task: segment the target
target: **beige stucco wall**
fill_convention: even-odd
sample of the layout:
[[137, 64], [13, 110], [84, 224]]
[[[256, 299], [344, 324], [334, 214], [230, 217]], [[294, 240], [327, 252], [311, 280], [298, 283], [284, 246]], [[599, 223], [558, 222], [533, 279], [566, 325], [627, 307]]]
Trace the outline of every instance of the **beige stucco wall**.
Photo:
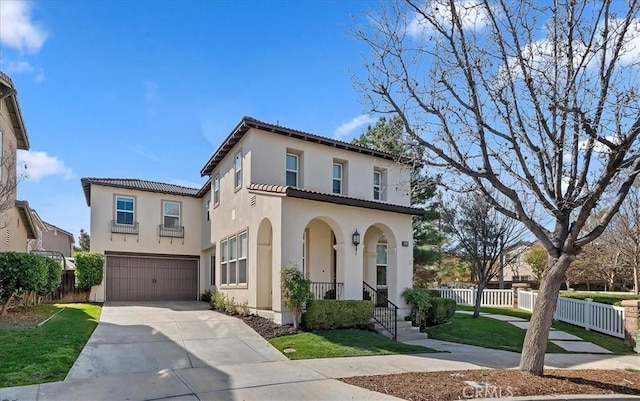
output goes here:
[[27, 233], [26, 228], [18, 210], [15, 206], [3, 212], [0, 216], [0, 252], [8, 251], [21, 252], [27, 252]]
[[[97, 185], [91, 185], [91, 251], [103, 254], [108, 251], [138, 253], [177, 255], [196, 255], [201, 256], [201, 230], [202, 209], [201, 199], [195, 198], [116, 188]], [[111, 221], [115, 219], [115, 195], [131, 196], [135, 198], [135, 219], [139, 224], [139, 235], [129, 234], [111, 233]], [[162, 219], [161, 200], [181, 202], [181, 223], [185, 228], [184, 238], [175, 238], [159, 237], [158, 232]], [[104, 285], [93, 287], [91, 295], [91, 301], [104, 301], [105, 292]], [[203, 278], [206, 271], [206, 264], [201, 259], [200, 268], [200, 278], [199, 290], [203, 290], [205, 284]]]
[[374, 168], [381, 169], [386, 172], [386, 183], [384, 187], [385, 201], [389, 203], [408, 206], [410, 202], [410, 169], [395, 162], [310, 142], [263, 132], [252, 128], [244, 137], [250, 136], [251, 148], [259, 150], [252, 162], [251, 179], [253, 183], [276, 184], [285, 185], [285, 174], [286, 152], [291, 151], [299, 154], [299, 187], [319, 192], [332, 193], [332, 167], [334, 159], [344, 162], [343, 167], [346, 184], [344, 184], [346, 196], [369, 200], [373, 200], [373, 176]]
[[64, 256], [71, 257], [73, 250], [73, 244], [69, 236], [58, 231], [54, 229], [50, 229], [50, 230], [42, 232], [42, 246], [44, 250], [51, 251], [61, 252]]

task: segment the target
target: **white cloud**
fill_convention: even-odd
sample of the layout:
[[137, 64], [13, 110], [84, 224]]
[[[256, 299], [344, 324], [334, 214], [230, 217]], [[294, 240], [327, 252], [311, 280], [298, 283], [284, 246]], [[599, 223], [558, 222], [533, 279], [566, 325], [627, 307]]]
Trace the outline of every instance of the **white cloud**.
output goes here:
[[18, 162], [26, 164], [26, 171], [28, 175], [28, 179], [34, 181], [38, 181], [42, 178], [53, 175], [60, 175], [65, 179], [69, 179], [73, 178], [73, 173], [71, 168], [66, 166], [63, 161], [54, 156], [49, 156], [46, 152], [36, 151], [26, 151], [18, 150]]
[[36, 21], [32, 19], [30, 2], [24, 1], [0, 1], [0, 43], [6, 46], [14, 49], [20, 52], [37, 53], [43, 45], [48, 35], [44, 28]]
[[[601, 142], [595, 141], [592, 146], [595, 153], [607, 154], [611, 152], [611, 148], [603, 143]], [[620, 138], [615, 137], [610, 135], [604, 137], [604, 139], [610, 142], [615, 145], [621, 142]], [[583, 151], [587, 149], [588, 144], [588, 140], [583, 140], [578, 143], [578, 148]]]
[[[456, 2], [456, 10], [461, 19], [464, 29], [471, 30], [483, 30], [487, 25], [487, 19], [483, 6], [479, 0], [461, 0]], [[445, 28], [451, 27], [451, 11], [448, 1], [439, 3], [430, 3], [425, 10], [425, 14], [433, 16], [438, 24]], [[430, 34], [434, 32], [433, 26], [420, 14], [414, 13], [407, 25], [407, 35], [414, 37], [419, 37], [426, 34]]]
[[344, 137], [348, 135], [361, 126], [375, 122], [377, 120], [369, 114], [362, 114], [342, 124], [335, 130], [334, 134], [334, 138], [339, 139]]
[[145, 98], [147, 102], [151, 102], [155, 100], [157, 98], [159, 89], [159, 85], [155, 82], [150, 80], [146, 80], [142, 82], [144, 87]]

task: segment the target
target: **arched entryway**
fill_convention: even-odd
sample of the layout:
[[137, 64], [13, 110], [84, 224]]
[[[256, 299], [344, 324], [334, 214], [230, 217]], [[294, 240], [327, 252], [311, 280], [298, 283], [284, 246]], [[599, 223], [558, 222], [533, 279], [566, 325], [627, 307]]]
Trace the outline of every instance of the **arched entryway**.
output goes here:
[[272, 288], [273, 260], [273, 232], [272, 225], [269, 219], [265, 218], [260, 224], [257, 236], [257, 298], [256, 307], [259, 309], [272, 309]]
[[363, 257], [363, 279], [365, 283], [374, 288], [384, 295], [390, 300], [395, 303], [399, 297], [397, 286], [397, 264], [396, 239], [392, 230], [386, 225], [379, 223], [370, 226], [365, 232], [363, 239], [364, 248]]
[[306, 226], [302, 234], [302, 263], [301, 268], [306, 277], [312, 282], [312, 288], [315, 299], [341, 299], [343, 294], [344, 273], [343, 268], [343, 255], [344, 249], [343, 236], [337, 225], [332, 219], [325, 217], [318, 217], [311, 220]]

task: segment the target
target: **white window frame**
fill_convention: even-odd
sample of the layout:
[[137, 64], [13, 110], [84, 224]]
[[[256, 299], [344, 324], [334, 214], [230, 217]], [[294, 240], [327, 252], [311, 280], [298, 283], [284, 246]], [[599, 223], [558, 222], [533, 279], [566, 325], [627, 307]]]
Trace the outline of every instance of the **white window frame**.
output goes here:
[[206, 220], [209, 221], [210, 221], [211, 202], [211, 201], [212, 200], [207, 200], [206, 205]]
[[[246, 230], [226, 238], [221, 241], [221, 255], [220, 259], [221, 277], [221, 287], [246, 287], [248, 283], [248, 231]], [[240, 281], [240, 268], [244, 269], [244, 282]], [[243, 236], [245, 238], [246, 246], [243, 254], [242, 243]], [[235, 244], [235, 248], [232, 253], [232, 244]], [[232, 271], [235, 265], [235, 271]]]
[[[332, 193], [337, 194], [344, 194], [344, 163], [342, 163], [334, 161], [332, 165]], [[335, 177], [334, 170], [337, 165], [339, 167], [340, 175], [338, 178]], [[339, 182], [340, 187], [338, 192], [335, 191], [335, 189], [334, 185], [336, 181]]]
[[209, 259], [209, 283], [212, 287], [216, 285], [215, 281], [216, 277], [215, 273], [216, 267], [216, 256], [215, 251], [210, 253]]
[[[286, 153], [285, 164], [285, 185], [290, 185], [287, 180], [288, 178], [288, 174], [286, 173], [294, 173], [295, 175], [295, 182], [294, 187], [298, 187], [299, 185], [299, 169], [300, 171], [299, 164], [300, 160], [299, 155], [292, 153], [288, 152]], [[288, 163], [287, 162], [289, 157], [293, 157], [295, 159], [296, 163], [296, 168], [294, 169], [290, 169], [287, 167]]]
[[[383, 200], [382, 197], [382, 172], [378, 170], [374, 170], [373, 175], [373, 199], [376, 200]], [[376, 184], [376, 175], [378, 178], [378, 184]], [[376, 196], [377, 193], [377, 198]]]
[[[388, 244], [386, 243], [377, 243], [376, 246], [376, 286], [386, 288], [388, 284]], [[385, 250], [385, 263], [379, 263], [377, 251], [379, 246], [383, 246]], [[378, 270], [381, 266], [385, 268], [385, 277], [384, 284], [379, 284]]]
[[214, 208], [218, 206], [220, 203], [220, 177], [219, 173], [214, 176], [213, 181], [213, 202]]
[[[130, 226], [135, 225], [136, 221], [135, 214], [136, 205], [136, 201], [135, 197], [129, 196], [116, 195], [115, 200], [115, 218], [116, 224]], [[118, 209], [118, 199], [127, 200], [131, 200], [133, 205], [132, 210]], [[120, 222], [118, 221], [118, 212], [127, 213], [132, 213], [132, 223]]]
[[234, 185], [236, 190], [240, 189], [242, 186], [242, 163], [243, 165], [242, 158], [242, 151], [240, 150], [235, 154], [234, 159]]
[[[180, 202], [164, 200], [162, 202], [162, 224], [163, 228], [168, 229], [173, 229], [177, 230], [180, 229], [181, 225], [181, 204]], [[171, 214], [166, 213], [165, 206], [165, 205], [169, 205], [167, 204], [173, 204], [178, 206], [178, 213], [177, 215]], [[166, 225], [165, 217], [172, 217], [174, 218], [177, 217], [178, 221], [176, 227], [171, 227]]]

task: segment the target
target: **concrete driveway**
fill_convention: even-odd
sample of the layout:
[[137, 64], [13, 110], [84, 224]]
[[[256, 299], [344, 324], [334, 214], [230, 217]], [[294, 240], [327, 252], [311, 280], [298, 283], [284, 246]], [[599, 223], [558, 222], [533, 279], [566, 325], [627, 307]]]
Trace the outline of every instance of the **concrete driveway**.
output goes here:
[[159, 302], [154, 303], [108, 303], [104, 306], [99, 324], [67, 376], [66, 381], [145, 372], [156, 372], [166, 369], [180, 369], [223, 366], [239, 364], [288, 360], [283, 355], [239, 319], [209, 310], [207, 304], [200, 302]]

